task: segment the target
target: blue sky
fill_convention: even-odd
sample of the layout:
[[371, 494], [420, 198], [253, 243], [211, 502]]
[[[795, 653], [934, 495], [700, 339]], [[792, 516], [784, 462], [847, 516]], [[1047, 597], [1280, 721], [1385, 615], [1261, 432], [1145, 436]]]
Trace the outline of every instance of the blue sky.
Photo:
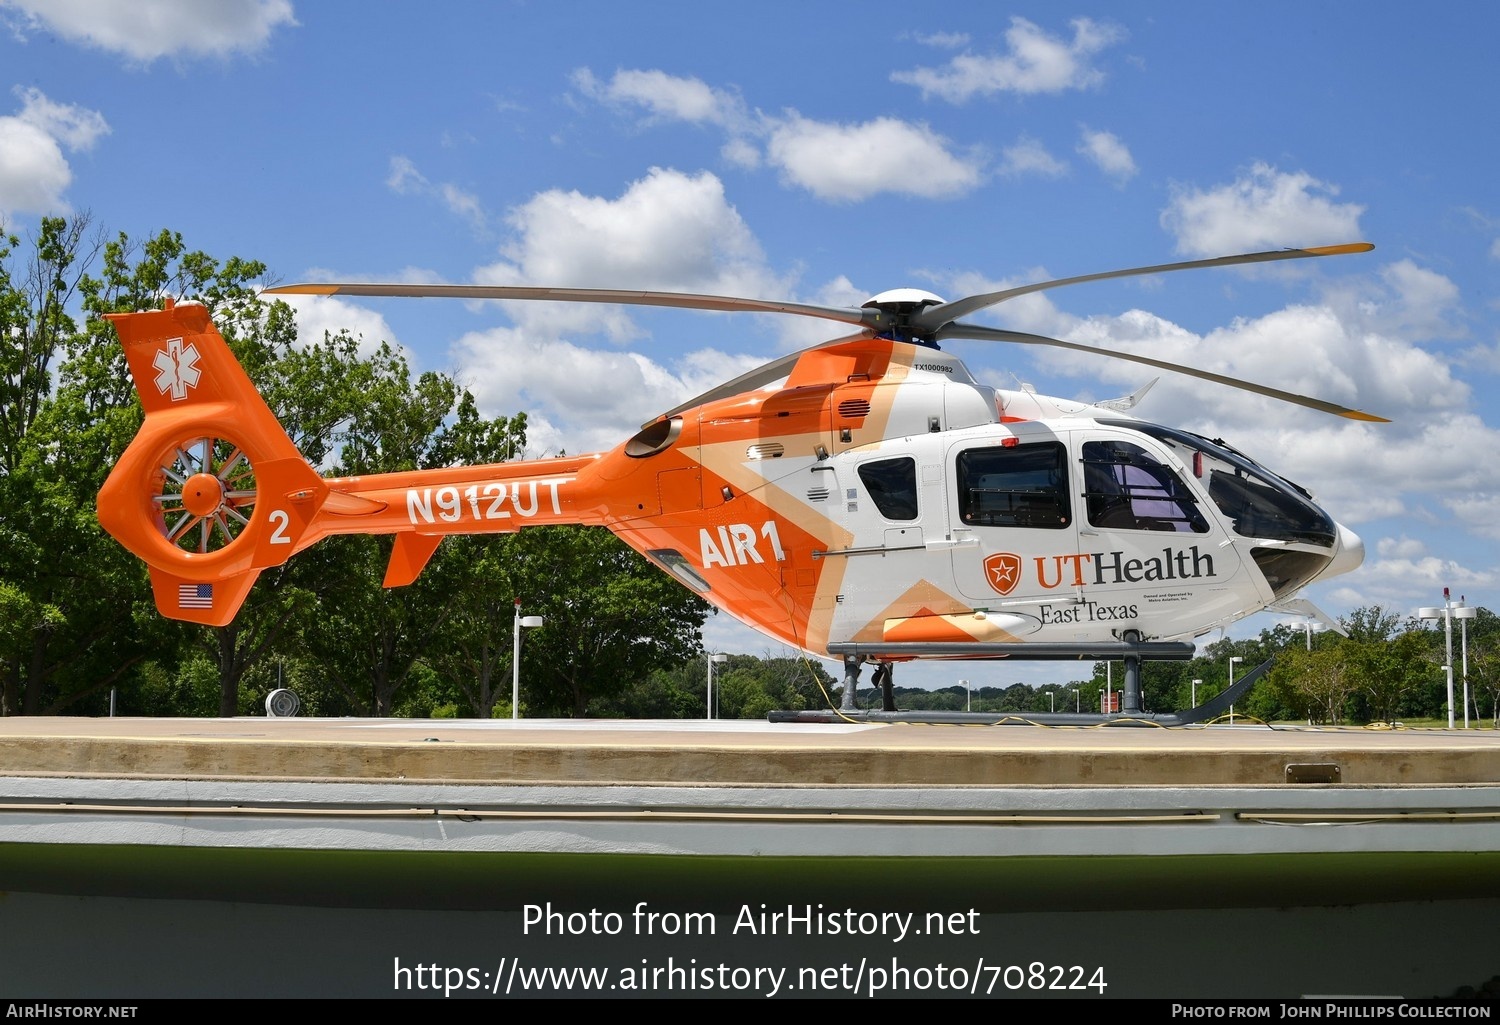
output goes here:
[[[1405, 612], [1440, 602], [1442, 586], [1492, 608], [1499, 569], [1500, 196], [1492, 102], [1500, 93], [1500, 9], [1487, 4], [1326, 3], [1194, 4], [796, 3], [293, 3], [288, 0], [0, 0], [0, 219], [25, 234], [43, 213], [90, 211], [105, 228], [143, 238], [167, 226], [212, 255], [263, 259], [276, 279], [388, 279], [674, 289], [854, 305], [883, 289], [911, 284], [951, 297], [1044, 278], [1264, 249], [1370, 240], [1375, 253], [1258, 269], [1207, 271], [1083, 286], [1011, 302], [979, 318], [997, 325], [1147, 354], [1375, 411], [1395, 423], [1359, 425], [1168, 374], [1135, 413], [1224, 439], [1306, 487], [1367, 542], [1366, 565], [1309, 595], [1334, 615], [1374, 602]], [[536, 453], [610, 447], [635, 425], [697, 391], [826, 334], [817, 324], [744, 316], [405, 300], [355, 303], [324, 299], [301, 303], [304, 331], [344, 328], [403, 344], [419, 367], [456, 373], [492, 413], [528, 411]], [[982, 380], [1084, 400], [1126, 395], [1153, 376], [1122, 361], [969, 342], [952, 345]], [[1066, 678], [1075, 668], [978, 667], [907, 674], [902, 683]], [[707, 635], [712, 647], [761, 652], [766, 645], [717, 616]]]

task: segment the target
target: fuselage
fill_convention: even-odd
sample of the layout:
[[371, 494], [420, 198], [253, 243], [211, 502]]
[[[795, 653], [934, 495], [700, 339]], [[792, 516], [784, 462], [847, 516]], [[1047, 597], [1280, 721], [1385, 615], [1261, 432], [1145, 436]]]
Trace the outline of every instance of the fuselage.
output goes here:
[[1104, 409], [981, 385], [954, 356], [927, 347], [863, 339], [807, 352], [784, 385], [723, 399], [649, 425], [623, 446], [597, 456], [432, 472], [424, 484], [374, 496], [405, 513], [405, 528], [427, 534], [512, 529], [551, 521], [601, 524], [717, 607], [786, 644], [822, 655], [830, 642], [1101, 642], [1133, 629], [1145, 639], [1187, 639], [1287, 599], [1308, 582], [1355, 568], [1363, 555], [1358, 537], [1329, 518], [1303, 491], [1220, 444]]

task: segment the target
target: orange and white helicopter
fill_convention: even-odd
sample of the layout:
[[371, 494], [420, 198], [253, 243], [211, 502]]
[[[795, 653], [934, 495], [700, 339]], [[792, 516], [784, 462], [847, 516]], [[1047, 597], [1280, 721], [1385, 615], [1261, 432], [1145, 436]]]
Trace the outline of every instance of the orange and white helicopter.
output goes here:
[[[1126, 659], [1123, 714], [1139, 715], [1139, 658], [1191, 658], [1191, 638], [1267, 608], [1316, 612], [1295, 596], [1304, 585], [1350, 571], [1363, 561], [1362, 542], [1315, 504], [1308, 493], [1223, 443], [1129, 416], [1132, 399], [1089, 405], [983, 385], [937, 343], [958, 339], [993, 340], [1101, 352], [1090, 345], [962, 322], [959, 318], [1020, 295], [1109, 278], [1366, 252], [1374, 247], [1359, 243], [1157, 265], [1046, 281], [948, 302], [915, 288], [884, 292], [858, 309], [666, 292], [457, 285], [314, 284], [273, 287], [272, 293], [590, 302], [802, 315], [848, 324], [852, 333], [774, 361], [661, 414], [613, 450], [596, 454], [325, 480], [297, 451], [199, 305], [167, 301], [163, 310], [112, 316], [146, 413], [144, 424], [99, 493], [99, 519], [108, 531], [149, 565], [157, 606], [167, 617], [220, 626], [232, 620], [259, 573], [330, 534], [387, 533], [396, 537], [384, 585], [413, 582], [445, 536], [555, 524], [601, 525], [715, 606], [786, 645], [845, 661], [845, 705], [850, 706], [862, 663], [875, 662], [889, 702], [892, 663], [919, 658]], [[1323, 401], [1129, 353], [1103, 353], [1363, 421], [1383, 418]], [[1213, 715], [1219, 701], [1173, 721]]]

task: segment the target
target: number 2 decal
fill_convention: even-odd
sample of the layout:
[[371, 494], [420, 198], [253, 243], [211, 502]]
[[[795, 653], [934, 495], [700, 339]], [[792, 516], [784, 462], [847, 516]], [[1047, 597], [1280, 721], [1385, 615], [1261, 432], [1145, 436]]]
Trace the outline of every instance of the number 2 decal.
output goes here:
[[270, 512], [268, 519], [275, 526], [268, 543], [273, 544], [291, 544], [291, 539], [286, 533], [289, 523], [289, 515], [285, 510], [275, 509]]

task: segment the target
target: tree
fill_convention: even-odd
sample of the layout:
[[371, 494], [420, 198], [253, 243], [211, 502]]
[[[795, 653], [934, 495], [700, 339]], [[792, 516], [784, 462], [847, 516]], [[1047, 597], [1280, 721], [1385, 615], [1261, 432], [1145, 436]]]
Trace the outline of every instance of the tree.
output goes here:
[[[389, 537], [349, 536], [322, 541], [317, 561], [326, 587], [310, 610], [304, 636], [309, 648], [351, 708], [368, 715], [390, 715], [399, 692], [434, 652], [452, 617], [467, 606], [476, 577], [460, 572], [463, 550], [441, 553], [428, 570], [407, 586], [387, 590], [380, 585], [394, 544]], [[482, 446], [513, 451], [524, 443], [524, 419], [480, 420], [471, 397], [445, 375], [429, 372], [413, 376], [405, 357], [385, 342], [367, 357], [352, 358], [348, 336], [325, 340], [325, 348], [345, 351], [336, 364], [351, 410], [337, 434], [335, 474], [343, 476], [433, 468], [476, 454]], [[297, 557], [311, 563], [308, 552]]]
[[522, 599], [527, 613], [544, 616], [544, 627], [528, 631], [523, 648], [522, 701], [533, 710], [580, 716], [587, 715], [594, 700], [615, 694], [659, 669], [683, 662], [699, 647], [699, 632], [708, 610], [706, 604], [600, 527], [531, 527], [504, 538], [505, 556], [518, 580], [528, 581], [530, 588], [513, 595]]
[[1312, 653], [1294, 646], [1285, 651], [1272, 674], [1284, 685], [1284, 693], [1297, 709], [1297, 717], [1335, 725], [1343, 721], [1348, 700], [1359, 688], [1358, 675], [1350, 660], [1350, 648], [1342, 643], [1320, 647]]
[[101, 244], [89, 238], [87, 219], [43, 218], [21, 273], [14, 271], [17, 237], [6, 235], [0, 245], [0, 351], [0, 517], [5, 543], [0, 548], [0, 589], [8, 615], [0, 634], [0, 713], [33, 714], [68, 710], [122, 682], [149, 653], [180, 644], [182, 629], [144, 616], [150, 604], [143, 567], [103, 533], [94, 516], [94, 497], [106, 471], [140, 424], [122, 361], [100, 356], [105, 327], [90, 319], [81, 331], [69, 311], [81, 296], [86, 308], [93, 292], [88, 270]]
[[1476, 715], [1479, 715], [1479, 696], [1484, 695], [1489, 700], [1489, 714], [1493, 728], [1500, 729], [1500, 616], [1483, 607], [1476, 610], [1476, 618], [1467, 626], [1469, 679], [1470, 687], [1474, 697]]

